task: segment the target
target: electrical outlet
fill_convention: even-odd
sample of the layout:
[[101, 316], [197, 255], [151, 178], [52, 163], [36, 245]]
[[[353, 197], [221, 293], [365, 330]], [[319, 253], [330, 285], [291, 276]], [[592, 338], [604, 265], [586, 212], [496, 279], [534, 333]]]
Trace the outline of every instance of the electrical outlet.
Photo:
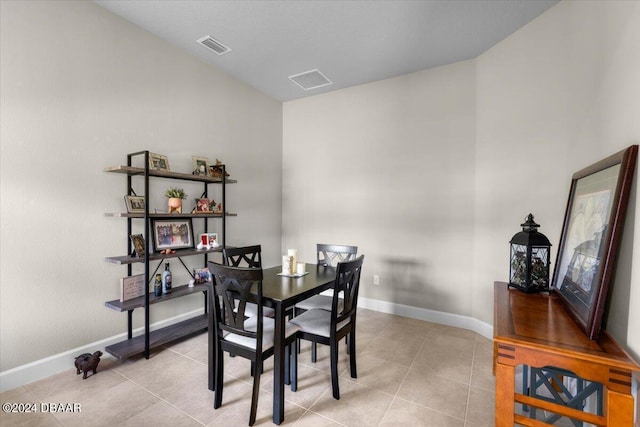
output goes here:
[[373, 275], [373, 283], [374, 285], [378, 285], [380, 284], [379, 275]]

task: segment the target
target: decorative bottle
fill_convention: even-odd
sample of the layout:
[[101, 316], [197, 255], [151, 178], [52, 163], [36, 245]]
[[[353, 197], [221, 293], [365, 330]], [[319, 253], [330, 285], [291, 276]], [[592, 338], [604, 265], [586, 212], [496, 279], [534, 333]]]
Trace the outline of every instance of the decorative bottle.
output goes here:
[[161, 274], [159, 273], [155, 275], [154, 291], [154, 295], [157, 296], [161, 296], [162, 294], [162, 281]]
[[170, 270], [169, 263], [167, 263], [169, 262], [165, 263], [165, 269], [163, 273], [162, 274], [162, 290], [163, 294], [167, 294], [171, 292], [172, 278], [172, 274]]

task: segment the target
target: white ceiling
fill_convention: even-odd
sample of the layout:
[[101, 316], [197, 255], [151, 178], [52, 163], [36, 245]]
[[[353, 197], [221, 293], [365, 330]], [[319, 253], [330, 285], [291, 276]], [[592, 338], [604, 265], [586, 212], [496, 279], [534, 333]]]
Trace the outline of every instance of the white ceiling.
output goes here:
[[[286, 101], [409, 73], [476, 57], [554, 5], [558, 0], [463, 0], [413, 1], [257, 1], [165, 0], [93, 0], [98, 4], [191, 54], [276, 99]], [[317, 68], [332, 81], [331, 85], [306, 92], [287, 77]], [[220, 57], [195, 42], [208, 34], [233, 50]]]

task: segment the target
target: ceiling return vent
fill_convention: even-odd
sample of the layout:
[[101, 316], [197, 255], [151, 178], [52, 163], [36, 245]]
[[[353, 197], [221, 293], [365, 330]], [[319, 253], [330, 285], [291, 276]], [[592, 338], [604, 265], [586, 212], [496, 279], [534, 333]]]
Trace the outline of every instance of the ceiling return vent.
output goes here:
[[306, 91], [322, 87], [333, 84], [324, 74], [317, 69], [308, 71], [287, 77], [299, 86]]
[[231, 51], [232, 49], [226, 46], [209, 35], [207, 35], [197, 40], [197, 42], [218, 55], [222, 55], [227, 53]]

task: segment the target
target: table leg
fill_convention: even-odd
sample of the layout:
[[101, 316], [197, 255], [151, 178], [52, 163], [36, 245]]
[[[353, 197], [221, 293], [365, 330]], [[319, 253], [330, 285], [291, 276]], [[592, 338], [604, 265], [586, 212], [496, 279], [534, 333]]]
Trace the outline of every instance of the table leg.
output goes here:
[[495, 380], [496, 393], [495, 400], [496, 404], [495, 411], [495, 427], [513, 427], [515, 422], [514, 415], [515, 373], [515, 367], [498, 363], [495, 363], [495, 370], [496, 382]]
[[284, 369], [285, 365], [284, 360], [285, 354], [285, 350], [284, 346], [285, 340], [284, 334], [285, 330], [285, 314], [281, 304], [277, 304], [275, 308], [274, 355], [274, 378], [273, 401], [273, 422], [279, 426], [284, 420]]
[[214, 318], [213, 320], [214, 312], [213, 307], [209, 307], [208, 314], [208, 377], [208, 388], [213, 391], [215, 389], [214, 380], [215, 358], [215, 349]]
[[615, 391], [606, 388], [604, 395], [605, 401], [604, 408], [607, 421], [607, 426], [626, 427], [633, 427], [634, 417], [634, 407], [633, 409], [634, 399], [632, 395]]

